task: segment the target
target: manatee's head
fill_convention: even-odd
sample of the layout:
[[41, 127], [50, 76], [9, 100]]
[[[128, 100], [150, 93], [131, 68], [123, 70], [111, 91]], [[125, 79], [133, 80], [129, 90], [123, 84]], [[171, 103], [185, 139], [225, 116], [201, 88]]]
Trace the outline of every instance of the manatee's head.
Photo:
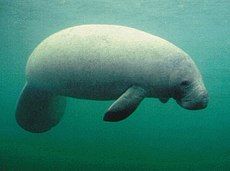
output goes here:
[[179, 105], [186, 109], [192, 110], [196, 110], [206, 108], [208, 103], [208, 94], [203, 82], [202, 77], [198, 69], [195, 64], [190, 57], [187, 56], [183, 58], [179, 60], [178, 60], [172, 69], [172, 71], [170, 74], [170, 83], [172, 87], [171, 94], [171, 95], [176, 101]]

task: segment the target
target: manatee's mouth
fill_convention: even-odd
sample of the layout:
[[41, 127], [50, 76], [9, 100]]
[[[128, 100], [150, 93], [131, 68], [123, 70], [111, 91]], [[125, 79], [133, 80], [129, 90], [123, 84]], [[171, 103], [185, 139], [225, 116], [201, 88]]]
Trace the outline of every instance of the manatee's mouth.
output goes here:
[[185, 96], [184, 98], [178, 99], [176, 101], [180, 106], [186, 109], [193, 110], [198, 110], [206, 108], [208, 103], [208, 95], [205, 91], [205, 93], [203, 93], [197, 97], [187, 97]]

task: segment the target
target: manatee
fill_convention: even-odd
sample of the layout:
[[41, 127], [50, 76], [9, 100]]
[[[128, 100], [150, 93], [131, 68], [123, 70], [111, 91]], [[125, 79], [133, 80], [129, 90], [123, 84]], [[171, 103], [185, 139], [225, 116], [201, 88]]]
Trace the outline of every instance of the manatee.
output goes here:
[[66, 101], [66, 97], [71, 97], [81, 99], [98, 100], [102, 101], [107, 100], [115, 100], [105, 113], [103, 120], [113, 122], [120, 121], [126, 118], [132, 114], [144, 98], [158, 98], [162, 103], [166, 103], [171, 97], [181, 106], [186, 109], [193, 110], [202, 109], [206, 107], [208, 102], [208, 94], [203, 82], [202, 77], [197, 67], [191, 58], [182, 50], [171, 43], [161, 38], [145, 32], [132, 28], [115, 25], [81, 25], [62, 30], [48, 37], [38, 45], [29, 57], [26, 67], [26, 82], [18, 101], [16, 112], [16, 119], [18, 124], [24, 129], [31, 132], [38, 133], [47, 131], [59, 123], [65, 110]]

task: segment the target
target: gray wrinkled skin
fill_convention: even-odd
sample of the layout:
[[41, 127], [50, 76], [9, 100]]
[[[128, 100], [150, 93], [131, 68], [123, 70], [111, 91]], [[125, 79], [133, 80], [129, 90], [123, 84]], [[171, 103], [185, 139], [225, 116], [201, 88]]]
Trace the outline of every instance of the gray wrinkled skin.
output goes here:
[[159, 37], [131, 28], [121, 26], [109, 25], [83, 25], [66, 29], [52, 35], [43, 41], [34, 51], [29, 58], [26, 69], [27, 81], [28, 85], [38, 88], [45, 89], [59, 95], [69, 96], [77, 98], [100, 100], [110, 100], [119, 98], [128, 88], [134, 85], [139, 86], [147, 91], [147, 97], [160, 98], [162, 102], [167, 102], [167, 99], [174, 98], [178, 104], [187, 109], [201, 109], [206, 107], [208, 102], [208, 95], [200, 74], [196, 66], [190, 57], [183, 51], [169, 42]]

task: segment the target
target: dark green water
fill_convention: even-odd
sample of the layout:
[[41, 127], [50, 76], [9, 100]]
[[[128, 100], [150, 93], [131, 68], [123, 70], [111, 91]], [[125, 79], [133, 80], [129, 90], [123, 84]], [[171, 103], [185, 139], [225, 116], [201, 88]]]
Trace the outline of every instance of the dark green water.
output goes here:
[[[215, 0], [198, 0], [194, 1], [182, 0], [93, 0], [85, 1], [75, 0], [52, 0], [48, 1], [42, 0], [0, 0], [0, 111], [0, 170], [111, 170], [157, 170], [161, 171], [188, 170], [206, 171], [210, 170], [225, 171], [230, 170], [230, 32], [230, 1], [226, 0], [219, 1]], [[166, 104], [161, 103], [156, 99], [145, 99], [134, 114], [124, 121], [117, 123], [106, 123], [102, 121], [103, 114], [112, 102], [89, 101], [69, 98], [65, 114], [60, 124], [47, 133], [39, 134], [34, 134], [24, 131], [17, 125], [14, 115], [17, 100], [25, 81], [24, 70], [28, 57], [37, 44], [51, 34], [69, 26], [93, 23], [119, 24], [140, 29], [167, 39], [183, 49], [192, 56], [201, 71], [210, 96], [209, 106], [205, 110], [189, 111], [181, 108], [172, 99]]]

